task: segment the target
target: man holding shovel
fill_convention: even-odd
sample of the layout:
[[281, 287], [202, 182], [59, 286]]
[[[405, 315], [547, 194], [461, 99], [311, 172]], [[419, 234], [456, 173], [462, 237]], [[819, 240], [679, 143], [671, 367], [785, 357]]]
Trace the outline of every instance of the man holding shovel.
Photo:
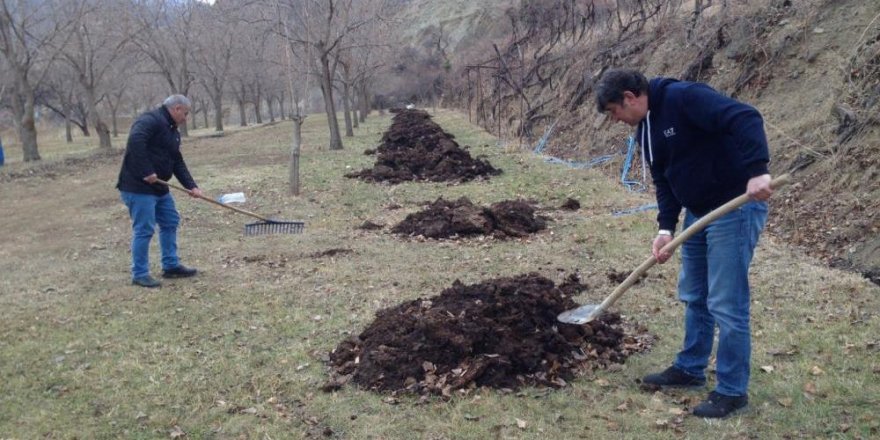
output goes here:
[[198, 270], [181, 265], [177, 252], [177, 228], [180, 218], [168, 186], [158, 183], [159, 179], [167, 181], [174, 175], [194, 198], [203, 195], [190, 174], [180, 151], [180, 134], [177, 127], [185, 123], [191, 108], [191, 101], [183, 95], [170, 95], [161, 107], [138, 116], [131, 129], [117, 185], [122, 199], [129, 211], [132, 222], [131, 250], [132, 254], [132, 284], [149, 288], [159, 287], [161, 283], [149, 275], [149, 245], [157, 224], [159, 228], [159, 237], [164, 278], [194, 277]]
[[684, 339], [682, 348], [672, 365], [662, 372], [645, 376], [643, 382], [651, 385], [681, 387], [702, 386], [706, 383], [705, 371], [712, 350], [716, 324], [720, 331], [716, 357], [716, 388], [692, 411], [696, 416], [720, 419], [746, 406], [750, 371], [750, 295], [748, 272], [754, 249], [765, 224], [768, 211], [766, 201], [772, 193], [768, 171], [769, 153], [761, 115], [755, 108], [723, 95], [704, 84], [658, 77], [649, 82], [639, 71], [613, 68], [604, 73], [596, 86], [597, 107], [614, 121], [620, 121], [637, 128], [643, 165], [650, 167], [659, 209], [657, 234], [653, 241], [652, 252], [658, 263], [665, 263], [672, 255], [660, 250], [672, 240], [680, 212], [685, 209], [683, 229], [736, 196], [747, 193], [751, 201], [714, 221], [682, 244], [678, 294], [685, 307]]

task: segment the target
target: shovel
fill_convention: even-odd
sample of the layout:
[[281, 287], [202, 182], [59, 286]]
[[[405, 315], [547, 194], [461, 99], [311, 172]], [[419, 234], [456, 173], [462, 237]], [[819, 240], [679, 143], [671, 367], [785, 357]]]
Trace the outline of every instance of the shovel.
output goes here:
[[[650, 268], [656, 264], [656, 258], [652, 255], [637, 268], [600, 304], [585, 305], [559, 314], [557, 318], [560, 322], [579, 325], [585, 324], [595, 319], [616, 302], [620, 297], [627, 290]], [[708, 224], [745, 204], [750, 199], [746, 193], [733, 199], [712, 211], [686, 229], [677, 237], [663, 247], [660, 251], [671, 253], [682, 243], [695, 234], [705, 228]], [[770, 186], [775, 189], [789, 183], [790, 177], [787, 173], [771, 181]]]
[[[302, 232], [304, 228], [304, 222], [300, 221], [279, 221], [270, 219], [249, 211], [219, 202], [203, 195], [195, 195], [198, 197], [221, 207], [262, 220], [262, 222], [253, 223], [245, 225], [245, 235], [256, 235], [280, 233], [289, 233], [293, 234]], [[178, 185], [158, 179], [157, 182], [167, 186], [187, 193], [193, 195], [189, 190]]]

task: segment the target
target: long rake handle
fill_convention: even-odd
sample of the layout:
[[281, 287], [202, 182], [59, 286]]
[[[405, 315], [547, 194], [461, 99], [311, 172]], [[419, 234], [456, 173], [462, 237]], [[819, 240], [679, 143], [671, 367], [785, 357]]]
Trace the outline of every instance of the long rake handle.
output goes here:
[[[712, 211], [696, 222], [687, 228], [679, 235], [661, 249], [661, 252], [667, 252], [671, 253], [681, 244], [692, 236], [704, 229], [708, 224], [725, 215], [745, 204], [749, 199], [748, 194], [743, 194], [733, 199]], [[625, 292], [649, 269], [657, 263], [656, 258], [652, 255], [630, 274], [597, 308], [593, 315], [596, 316], [602, 311], [613, 305], [619, 298]], [[791, 177], [787, 174], [783, 174], [770, 182], [771, 188], [776, 189], [789, 183]]]
[[[271, 220], [258, 214], [222, 203], [203, 195], [196, 195], [197, 197], [214, 204], [227, 209], [259, 219], [265, 222], [273, 223], [273, 220]], [[176, 184], [157, 179], [157, 182], [167, 186], [187, 193], [191, 195], [195, 195], [185, 188]]]

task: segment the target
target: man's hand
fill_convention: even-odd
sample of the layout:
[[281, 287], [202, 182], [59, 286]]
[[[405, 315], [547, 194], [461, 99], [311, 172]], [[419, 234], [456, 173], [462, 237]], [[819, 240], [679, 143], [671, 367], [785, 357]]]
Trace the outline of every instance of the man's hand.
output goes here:
[[770, 187], [771, 177], [768, 173], [764, 175], [757, 176], [750, 179], [747, 184], [747, 194], [751, 200], [765, 201], [769, 199], [774, 190]]
[[661, 252], [661, 249], [667, 244], [673, 240], [673, 237], [666, 235], [657, 235], [653, 242], [652, 249], [652, 253], [655, 258], [657, 262], [661, 264], [666, 262], [672, 255], [670, 252]]
[[157, 183], [158, 179], [157, 175], [154, 173], [150, 175], [143, 178], [143, 180], [150, 184], [152, 184]]
[[202, 197], [204, 196], [203, 193], [200, 188], [196, 187], [189, 190], [189, 192], [190, 196], [198, 198], [198, 197]]

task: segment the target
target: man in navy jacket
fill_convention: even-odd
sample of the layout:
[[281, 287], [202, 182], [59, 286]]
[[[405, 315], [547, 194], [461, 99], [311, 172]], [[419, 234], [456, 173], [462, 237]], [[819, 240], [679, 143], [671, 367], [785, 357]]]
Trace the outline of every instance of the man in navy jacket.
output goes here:
[[131, 243], [132, 261], [132, 284], [150, 288], [158, 287], [162, 284], [149, 275], [149, 244], [158, 224], [163, 273], [163, 277], [170, 278], [190, 277], [196, 274], [197, 270], [182, 265], [177, 254], [177, 229], [180, 218], [168, 187], [158, 182], [159, 178], [167, 182], [173, 176], [196, 197], [202, 194], [189, 172], [180, 150], [180, 134], [177, 127], [185, 123], [191, 107], [191, 101], [183, 95], [171, 95], [164, 102], [162, 106], [139, 116], [131, 128], [117, 186], [130, 213], [133, 234]]
[[699, 417], [720, 418], [746, 406], [750, 373], [750, 295], [748, 272], [755, 247], [766, 222], [767, 200], [772, 193], [768, 171], [769, 153], [761, 115], [755, 108], [721, 94], [704, 84], [657, 77], [649, 82], [639, 71], [614, 68], [605, 72], [596, 87], [597, 108], [614, 120], [636, 127], [642, 151], [642, 162], [650, 167], [659, 209], [657, 234], [652, 243], [652, 253], [661, 264], [672, 256], [660, 250], [672, 240], [681, 209], [685, 209], [683, 229], [736, 196], [747, 192], [752, 200], [738, 209], [718, 219], [682, 244], [678, 294], [685, 306], [684, 343], [672, 366], [661, 372], [643, 377], [644, 383], [662, 386], [703, 386], [706, 381], [705, 371], [713, 346], [715, 327], [719, 327], [719, 341], [716, 356], [716, 388], [693, 412]]

